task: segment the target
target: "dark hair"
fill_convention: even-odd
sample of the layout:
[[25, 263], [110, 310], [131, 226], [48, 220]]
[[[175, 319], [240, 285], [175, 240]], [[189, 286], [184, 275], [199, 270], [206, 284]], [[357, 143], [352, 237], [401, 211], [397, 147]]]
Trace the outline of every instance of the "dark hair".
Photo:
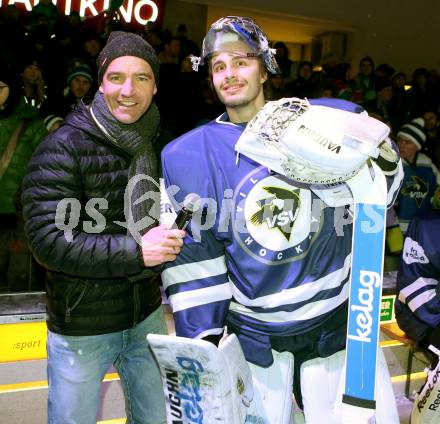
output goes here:
[[400, 76], [404, 76], [403, 77], [406, 81], [406, 77], [407, 78], [405, 73], [401, 72], [397, 72], [394, 76], [393, 74], [392, 80], [394, 80]]
[[384, 63], [379, 65], [378, 65], [375, 71], [376, 72], [381, 72], [385, 73], [388, 77], [390, 77], [395, 73], [395, 69], [390, 66], [389, 64]]
[[359, 66], [361, 66], [362, 62], [368, 61], [368, 63], [369, 61], [372, 67], [372, 73], [374, 69], [374, 63], [373, 59], [369, 56], [364, 56], [359, 62]]
[[274, 44], [274, 48], [276, 49], [280, 48], [284, 49], [286, 58], [287, 56], [288, 58], [290, 53], [289, 50], [284, 42], [279, 41]]
[[309, 61], [301, 61], [299, 65], [297, 71], [297, 75], [299, 78], [299, 74], [303, 67], [307, 66], [310, 67], [313, 72], [313, 63]]
[[348, 69], [351, 69], [351, 64], [349, 63], [338, 63], [333, 69], [333, 73], [332, 75], [335, 80], [338, 80], [346, 82], [346, 74]]
[[423, 75], [424, 76], [425, 76], [427, 84], [429, 83], [430, 79], [430, 75], [429, 71], [425, 68], [417, 68], [414, 72], [412, 78], [412, 86], [418, 86], [417, 80], [419, 76]]

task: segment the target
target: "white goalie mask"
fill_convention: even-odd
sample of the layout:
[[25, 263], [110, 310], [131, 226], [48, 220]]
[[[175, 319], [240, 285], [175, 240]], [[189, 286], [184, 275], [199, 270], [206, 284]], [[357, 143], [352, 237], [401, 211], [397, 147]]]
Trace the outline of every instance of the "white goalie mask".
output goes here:
[[294, 181], [311, 186], [314, 191], [323, 193], [320, 197], [327, 203], [332, 194], [344, 198], [351, 197], [342, 183], [355, 176], [369, 158], [378, 158], [380, 149], [379, 145], [385, 141], [389, 133], [389, 126], [371, 117], [365, 112], [359, 113], [323, 105], [311, 104], [306, 100], [295, 98], [286, 98], [276, 101], [268, 102], [249, 123], [235, 146], [237, 152], [244, 155], [276, 172]]
[[[203, 41], [201, 55], [200, 57], [192, 56], [193, 69], [197, 71], [199, 65], [203, 65], [214, 54], [221, 51], [228, 52], [235, 55], [246, 57], [260, 57], [267, 71], [272, 74], [277, 74], [281, 73], [275, 57], [275, 50], [270, 48], [268, 37], [252, 18], [239, 16], [228, 16], [219, 19], [213, 23]], [[237, 41], [243, 42], [247, 47], [247, 51], [243, 51], [242, 46], [237, 49]]]

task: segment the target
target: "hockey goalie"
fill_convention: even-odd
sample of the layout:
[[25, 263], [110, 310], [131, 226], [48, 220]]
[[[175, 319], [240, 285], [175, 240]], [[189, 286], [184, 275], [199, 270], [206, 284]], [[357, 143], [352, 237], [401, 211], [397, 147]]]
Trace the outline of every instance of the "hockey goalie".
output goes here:
[[[202, 198], [203, 207], [193, 215], [182, 249], [173, 262], [169, 262], [162, 273], [163, 286], [173, 311], [177, 337], [148, 337], [162, 370], [169, 423], [238, 423], [281, 424], [305, 422], [309, 424], [364, 423], [375, 421], [380, 424], [398, 424], [398, 416], [386, 362], [377, 344], [384, 224], [384, 215], [397, 194], [402, 176], [402, 167], [395, 147], [388, 137], [389, 127], [367, 115], [359, 106], [345, 101], [318, 99], [311, 101], [294, 98], [265, 103], [262, 86], [268, 74], [279, 72], [265, 35], [252, 19], [243, 17], [225, 17], [214, 23], [205, 38], [199, 63], [208, 65], [217, 94], [226, 106], [226, 112], [217, 119], [182, 136], [168, 145], [162, 152], [162, 166], [166, 199], [162, 207], [165, 221], [169, 211], [178, 212], [186, 196], [194, 192]], [[299, 412], [292, 412], [292, 392]]]

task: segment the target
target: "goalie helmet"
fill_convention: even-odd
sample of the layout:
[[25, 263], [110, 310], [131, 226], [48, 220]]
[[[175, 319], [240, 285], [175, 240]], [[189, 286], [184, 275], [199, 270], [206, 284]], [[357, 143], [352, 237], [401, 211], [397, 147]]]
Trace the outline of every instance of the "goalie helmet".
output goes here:
[[389, 135], [389, 126], [369, 116], [366, 112], [354, 113], [349, 108], [331, 107], [321, 104], [312, 104], [308, 101], [296, 98], [285, 98], [280, 100], [267, 103], [249, 123], [236, 145], [236, 151], [280, 174], [297, 182], [312, 185], [330, 185], [342, 183], [353, 177], [357, 173], [370, 157], [379, 158], [379, 146]]
[[[197, 71], [199, 63], [203, 65], [214, 53], [221, 51], [227, 51], [238, 56], [253, 57], [261, 57], [268, 72], [274, 74], [279, 74], [280, 72], [274, 53], [275, 51], [269, 47], [269, 42], [267, 36], [255, 22], [251, 17], [226, 16], [213, 23], [203, 41], [201, 57], [192, 57], [193, 67]], [[236, 49], [237, 41], [245, 42], [248, 47], [248, 51], [244, 52]]]

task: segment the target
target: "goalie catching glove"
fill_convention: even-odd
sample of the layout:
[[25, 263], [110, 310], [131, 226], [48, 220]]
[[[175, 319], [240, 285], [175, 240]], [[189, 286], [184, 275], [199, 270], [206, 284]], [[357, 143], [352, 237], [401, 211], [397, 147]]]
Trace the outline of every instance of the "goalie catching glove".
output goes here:
[[397, 172], [399, 159], [397, 153], [393, 150], [389, 138], [389, 126], [371, 117], [357, 105], [350, 102], [332, 99], [328, 100], [320, 99], [309, 101], [296, 98], [285, 98], [277, 101], [268, 102], [249, 123], [236, 145], [235, 150], [276, 172], [298, 182], [313, 185], [328, 185], [342, 183], [356, 175], [369, 158], [374, 158], [387, 176]]

